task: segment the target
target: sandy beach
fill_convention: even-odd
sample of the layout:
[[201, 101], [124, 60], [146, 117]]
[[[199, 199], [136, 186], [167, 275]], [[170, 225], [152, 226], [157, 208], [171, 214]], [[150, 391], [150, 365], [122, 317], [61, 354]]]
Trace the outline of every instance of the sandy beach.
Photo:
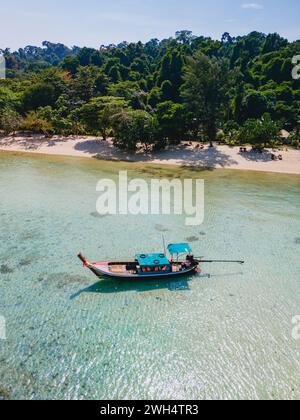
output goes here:
[[[300, 175], [300, 150], [279, 151], [271, 150], [267, 150], [263, 153], [252, 152], [249, 146], [247, 153], [241, 153], [239, 147], [217, 146], [212, 149], [205, 146], [204, 150], [195, 149], [196, 143], [191, 146], [184, 144], [172, 147], [162, 152], [147, 154], [143, 152], [139, 152], [135, 154], [130, 154], [117, 150], [110, 141], [102, 142], [99, 139], [90, 137], [70, 137], [66, 138], [54, 137], [50, 139], [39, 136], [31, 137], [10, 137], [0, 138], [0, 150], [5, 151], [35, 153], [51, 155], [96, 158], [103, 160], [123, 161], [132, 162], [144, 162], [152, 164], [164, 164], [184, 166], [206, 167], [216, 169], [226, 169], [249, 170], [290, 174], [296, 174]], [[270, 159], [272, 154], [284, 156], [282, 161]]]

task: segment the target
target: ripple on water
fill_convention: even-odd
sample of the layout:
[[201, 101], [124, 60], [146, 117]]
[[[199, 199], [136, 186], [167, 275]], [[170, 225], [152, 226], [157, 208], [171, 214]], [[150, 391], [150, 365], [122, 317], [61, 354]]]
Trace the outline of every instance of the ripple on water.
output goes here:
[[186, 241], [190, 243], [193, 243], [199, 241], [199, 238], [195, 236], [193, 236], [186, 238]]
[[33, 259], [29, 257], [30, 258], [25, 258], [20, 261], [19, 264], [20, 267], [27, 267], [31, 265], [33, 261]]
[[58, 273], [56, 274], [42, 274], [38, 276], [38, 281], [48, 287], [49, 286], [54, 286], [59, 289], [61, 289], [69, 285], [76, 285], [80, 284], [82, 285], [86, 284], [86, 278], [82, 276], [78, 275], [71, 275], [68, 273]]
[[170, 230], [166, 227], [160, 224], [156, 224], [155, 227], [156, 230], [163, 233], [165, 232], [169, 232]]
[[[0, 229], [0, 315], [7, 317], [8, 340], [0, 343], [0, 398], [35, 399], [177, 399], [251, 399], [259, 398], [300, 399], [299, 376], [300, 366], [299, 343], [292, 339], [292, 318], [299, 310], [299, 261], [300, 217], [299, 211], [300, 183], [293, 178], [251, 173], [241, 177], [237, 171], [227, 173], [220, 171], [202, 174], [209, 186], [206, 203], [204, 224], [194, 230], [185, 226], [183, 218], [172, 215], [165, 217], [150, 216], [95, 218], [95, 184], [100, 177], [115, 179], [122, 165], [107, 164], [107, 174], [99, 161], [41, 157], [5, 157], [0, 153], [1, 213], [7, 213]], [[82, 249], [91, 259], [98, 258], [100, 245], [103, 259], [124, 258], [142, 251], [159, 249], [162, 245], [159, 232], [168, 232], [168, 240], [173, 242], [201, 238], [193, 246], [195, 254], [219, 259], [246, 258], [246, 267], [203, 264], [203, 271], [209, 270], [210, 279], [199, 276], [174, 282], [148, 282], [144, 283], [98, 280], [88, 270], [84, 271], [75, 254]], [[59, 171], [47, 169], [52, 161], [60, 163]], [[183, 176], [189, 178], [197, 176], [186, 169]]]
[[10, 394], [6, 389], [2, 388], [0, 388], [0, 400], [9, 400], [11, 399], [11, 395]]
[[90, 215], [91, 216], [95, 218], [104, 219], [102, 218], [110, 217], [110, 215], [109, 214], [103, 215], [97, 212], [91, 212]]
[[7, 265], [6, 264], [2, 264], [0, 267], [0, 274], [11, 274], [15, 271]]
[[39, 233], [36, 231], [26, 231], [21, 234], [21, 240], [25, 242], [30, 241], [31, 241], [38, 238], [39, 237]]

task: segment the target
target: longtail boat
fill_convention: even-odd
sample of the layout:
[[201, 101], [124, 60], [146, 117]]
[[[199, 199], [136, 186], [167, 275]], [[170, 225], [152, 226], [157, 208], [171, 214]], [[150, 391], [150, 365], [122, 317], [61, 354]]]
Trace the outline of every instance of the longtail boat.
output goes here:
[[[181, 243], [179, 244], [172, 244], [168, 245], [168, 250], [171, 258], [167, 258], [166, 253], [148, 254], [138, 254], [133, 261], [112, 262], [106, 261], [94, 263], [88, 261], [81, 253], [77, 256], [83, 263], [84, 267], [88, 268], [92, 273], [101, 278], [128, 279], [139, 280], [167, 279], [176, 277], [187, 276], [201, 273], [200, 263], [227, 262], [237, 262], [243, 264], [245, 261], [224, 261], [196, 259], [193, 255], [192, 250], [189, 244]], [[179, 259], [183, 254], [186, 258]]]

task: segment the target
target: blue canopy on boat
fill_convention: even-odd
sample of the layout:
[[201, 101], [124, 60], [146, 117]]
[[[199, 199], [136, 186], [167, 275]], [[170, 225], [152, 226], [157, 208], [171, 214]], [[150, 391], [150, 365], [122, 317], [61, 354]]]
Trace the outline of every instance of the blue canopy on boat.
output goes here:
[[166, 266], [170, 265], [170, 263], [164, 254], [140, 254], [136, 256], [136, 258], [138, 262], [141, 267], [149, 267]]
[[192, 253], [192, 250], [189, 244], [183, 243], [179, 244], [171, 244], [168, 246], [168, 250], [171, 255], [185, 253], [190, 254], [188, 253]]

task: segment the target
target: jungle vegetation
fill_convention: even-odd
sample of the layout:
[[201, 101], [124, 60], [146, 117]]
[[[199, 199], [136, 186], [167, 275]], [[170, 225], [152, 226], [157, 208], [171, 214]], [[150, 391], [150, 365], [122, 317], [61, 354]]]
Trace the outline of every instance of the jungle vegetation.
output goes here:
[[218, 40], [194, 35], [189, 31], [178, 31], [175, 36], [164, 40], [153, 39], [146, 43], [131, 43], [123, 42], [118, 45], [102, 45], [99, 49], [71, 47], [44, 41], [42, 47], [28, 46], [13, 52], [8, 48], [0, 51], [7, 61], [7, 78], [0, 80], [0, 128], [5, 135], [22, 130], [48, 135], [94, 135], [106, 139], [110, 136], [118, 148], [134, 152], [141, 145], [147, 150], [164, 148], [170, 144], [177, 144], [184, 140], [217, 141], [233, 145], [247, 143], [260, 147], [281, 143], [280, 130], [285, 129], [292, 133], [287, 142], [296, 147], [300, 146], [299, 124], [300, 94], [300, 80], [292, 79], [292, 58], [300, 52], [300, 41], [289, 42], [278, 34], [267, 34], [256, 32], [234, 38], [227, 32]]

